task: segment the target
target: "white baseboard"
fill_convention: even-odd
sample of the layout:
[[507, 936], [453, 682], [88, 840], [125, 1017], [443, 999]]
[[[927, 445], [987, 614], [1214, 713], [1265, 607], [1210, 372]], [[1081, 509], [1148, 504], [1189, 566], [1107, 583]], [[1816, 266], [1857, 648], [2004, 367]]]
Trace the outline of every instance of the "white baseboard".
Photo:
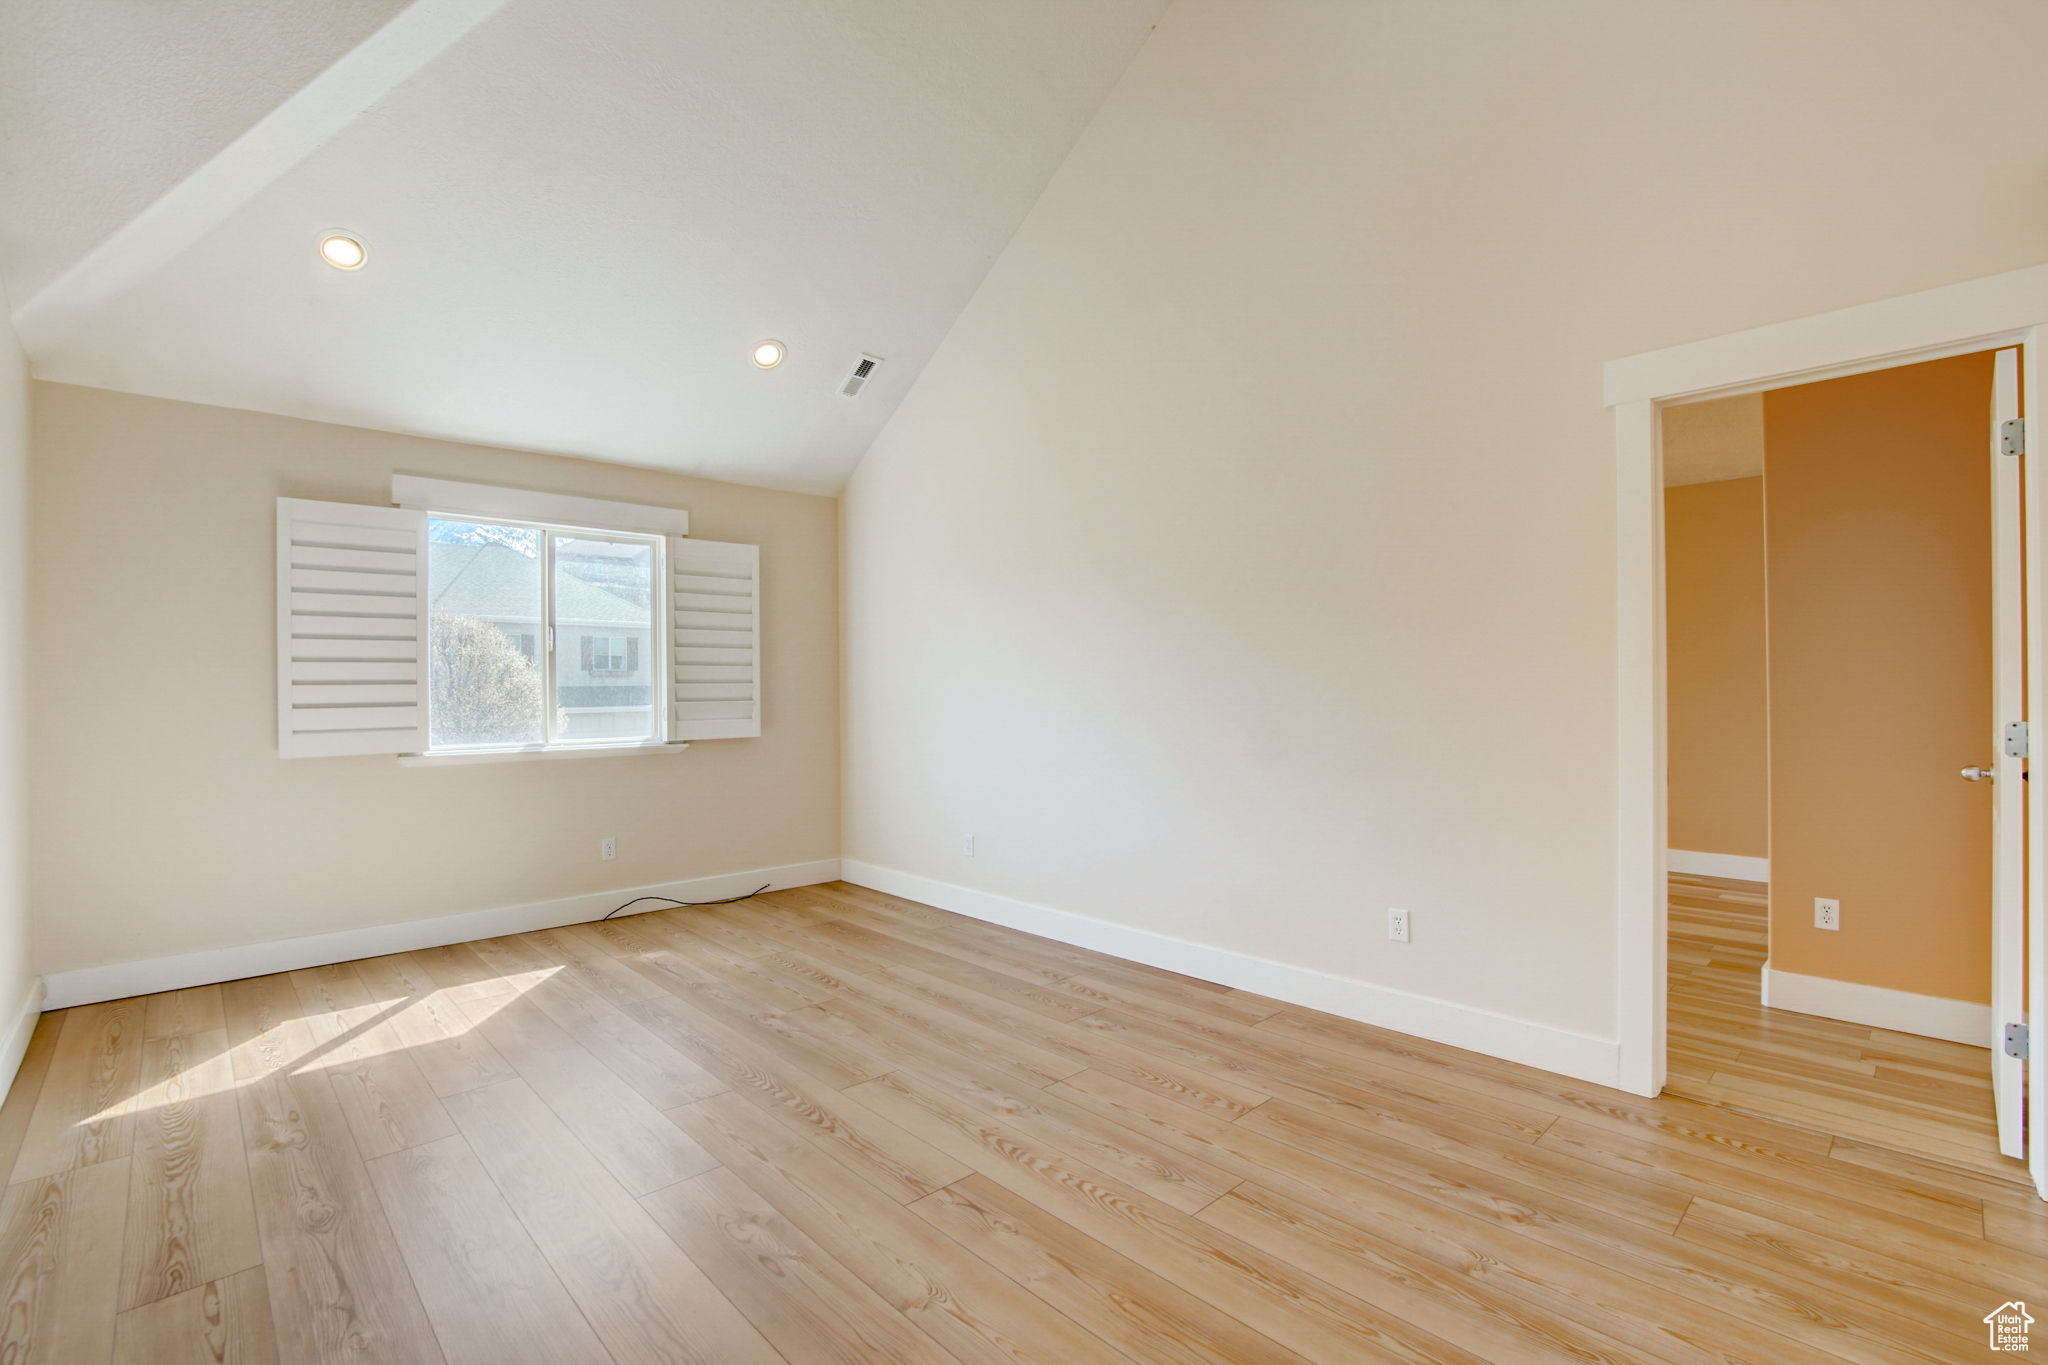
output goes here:
[[[445, 916], [53, 973], [47, 977], [47, 1008], [54, 1009], [450, 944], [589, 921], [638, 895], [701, 901], [745, 894], [765, 884], [776, 891], [837, 880], [841, 872], [838, 859], [826, 859], [468, 912]], [[663, 907], [651, 903], [627, 913], [642, 913]]]
[[1969, 1002], [1775, 970], [1766, 964], [1763, 971], [1763, 1003], [1768, 1007], [1982, 1047], [1991, 1046], [1993, 1023], [1990, 1005]]
[[36, 1024], [45, 1007], [46, 986], [42, 979], [38, 978], [33, 981], [27, 997], [0, 1045], [0, 1097], [8, 1093], [21, 1064]]
[[1671, 873], [1761, 882], [1769, 881], [1769, 859], [1739, 855], [1671, 849], [1667, 851], [1667, 871]]
[[1456, 1003], [992, 894], [857, 860], [843, 860], [840, 877], [848, 882], [1030, 933], [1377, 1026], [1610, 1087], [1618, 1084], [1619, 1051], [1617, 1042]]

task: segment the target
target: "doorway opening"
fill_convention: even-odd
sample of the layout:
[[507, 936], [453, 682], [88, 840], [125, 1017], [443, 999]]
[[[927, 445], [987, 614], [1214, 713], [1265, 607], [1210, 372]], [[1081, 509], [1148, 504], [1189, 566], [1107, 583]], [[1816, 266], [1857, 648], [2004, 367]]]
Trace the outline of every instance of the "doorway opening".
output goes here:
[[[2017, 457], [1999, 454], [1994, 390], [2016, 395], [2018, 352], [1986, 350], [1662, 410], [1669, 797], [1669, 1034], [1665, 1091], [1926, 1158], [2020, 1178], [2018, 1123], [2010, 1123], [2003, 1156], [1993, 1090], [1994, 826], [2003, 825], [2013, 898], [2021, 894], [2017, 838], [2025, 759], [2000, 760], [1991, 743], [2000, 714], [2021, 715]], [[2012, 671], [1999, 697], [1999, 661]]]
[[[2048, 411], [2048, 265], [2037, 266], [1610, 360], [1603, 369], [1604, 398], [1613, 418], [1617, 496], [1615, 881], [1616, 1085], [1639, 1095], [1659, 1095], [1667, 1082], [1668, 941], [1665, 583], [1661, 415], [1668, 408], [1990, 351], [2011, 354], [2005, 377], [1993, 383], [2001, 429], [2020, 454], [2017, 469], [2041, 458], [2048, 436], [2040, 417]], [[2035, 1192], [2048, 1199], [2048, 1035], [2031, 1044], [2026, 1002], [2048, 1000], [2048, 802], [2023, 799], [2024, 780], [1995, 782], [2003, 819], [1994, 881], [1992, 1038], [1988, 1038], [2001, 1141], [2022, 1148]], [[2048, 727], [2048, 479], [2021, 476], [2004, 543], [2020, 560], [2017, 594], [2006, 580], [1998, 620], [2021, 622], [2020, 637], [1997, 664], [2000, 724], [2032, 717]], [[2024, 761], [2003, 756], [2004, 733], [1981, 736], [1997, 767]], [[1841, 742], [1880, 743], [1884, 737], [1844, 735]]]

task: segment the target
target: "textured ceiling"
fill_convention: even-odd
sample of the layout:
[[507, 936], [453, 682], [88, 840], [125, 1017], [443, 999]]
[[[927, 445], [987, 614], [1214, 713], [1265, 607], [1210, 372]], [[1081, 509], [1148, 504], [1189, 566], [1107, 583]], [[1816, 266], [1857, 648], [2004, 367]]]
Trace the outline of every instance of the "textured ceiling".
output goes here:
[[[18, 0], [0, 21], [6, 142], [0, 145], [0, 263], [39, 377], [449, 438], [650, 464], [741, 482], [824, 491], [842, 483], [1148, 32], [1165, 0], [512, 0], [469, 1], [458, 39], [256, 182], [191, 174], [396, 10], [363, 0], [297, 5]], [[132, 231], [118, 271], [105, 239], [184, 181], [185, 199], [212, 197], [156, 260]], [[315, 234], [336, 226], [361, 232], [372, 256], [362, 272], [337, 273], [314, 260]], [[840, 380], [864, 350], [887, 361], [859, 399], [839, 397]], [[747, 357], [762, 336], [788, 342], [789, 360], [763, 373]], [[103, 266], [116, 288], [53, 289]], [[243, 143], [281, 144], [264, 129]]]
[[402, 0], [324, 0], [317, 4], [279, 4], [271, 0], [235, 0], [231, 3], [136, 3], [132, 0], [8, 0], [0, 6], [0, 260], [12, 300], [25, 300], [405, 6]]

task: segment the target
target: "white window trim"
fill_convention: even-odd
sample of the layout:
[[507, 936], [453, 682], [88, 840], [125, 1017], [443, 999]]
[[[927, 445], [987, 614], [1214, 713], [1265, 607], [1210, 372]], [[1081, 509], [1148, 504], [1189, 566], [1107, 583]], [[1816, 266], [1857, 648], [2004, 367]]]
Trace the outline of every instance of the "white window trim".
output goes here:
[[392, 502], [396, 506], [424, 511], [433, 515], [533, 523], [667, 537], [688, 535], [689, 515], [685, 509], [518, 489], [399, 474], [392, 478]]
[[409, 767], [438, 767], [468, 764], [570, 759], [596, 756], [629, 754], [644, 755], [677, 753], [690, 747], [691, 741], [670, 741], [659, 743], [642, 742], [615, 744], [559, 745], [551, 748], [529, 747], [502, 749], [454, 750], [398, 755], [399, 765]]

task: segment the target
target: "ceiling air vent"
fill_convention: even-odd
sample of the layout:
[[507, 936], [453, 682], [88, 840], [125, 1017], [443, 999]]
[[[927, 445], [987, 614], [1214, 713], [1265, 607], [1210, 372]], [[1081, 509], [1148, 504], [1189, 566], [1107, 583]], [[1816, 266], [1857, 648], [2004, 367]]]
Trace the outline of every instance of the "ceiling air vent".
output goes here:
[[849, 397], [857, 397], [862, 391], [874, 374], [881, 362], [881, 357], [863, 353], [850, 372], [841, 389], [841, 395]]

